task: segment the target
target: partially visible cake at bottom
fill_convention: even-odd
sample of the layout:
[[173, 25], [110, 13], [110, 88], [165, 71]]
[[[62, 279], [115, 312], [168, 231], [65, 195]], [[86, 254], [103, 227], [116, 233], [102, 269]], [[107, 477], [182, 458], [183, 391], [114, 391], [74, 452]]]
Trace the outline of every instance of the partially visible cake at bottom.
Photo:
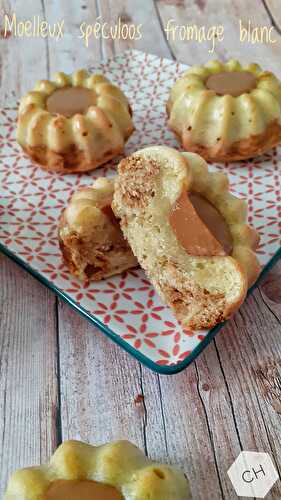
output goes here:
[[159, 500], [191, 500], [189, 484], [183, 473], [173, 467], [154, 462], [147, 458], [142, 451], [128, 441], [118, 441], [96, 447], [77, 441], [67, 441], [60, 446], [52, 457], [49, 464], [18, 470], [10, 478], [4, 500]]

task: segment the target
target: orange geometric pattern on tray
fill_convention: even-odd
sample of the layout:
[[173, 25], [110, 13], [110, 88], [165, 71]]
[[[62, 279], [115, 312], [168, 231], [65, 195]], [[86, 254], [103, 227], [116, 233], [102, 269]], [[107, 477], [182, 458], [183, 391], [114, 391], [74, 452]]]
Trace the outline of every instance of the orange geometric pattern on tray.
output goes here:
[[[57, 220], [69, 197], [80, 186], [89, 184], [100, 175], [113, 175], [120, 157], [92, 173], [61, 176], [43, 171], [32, 163], [21, 151], [15, 140], [15, 125], [17, 105], [13, 103], [0, 111], [0, 180], [1, 184], [0, 203], [0, 244], [10, 253], [29, 266], [54, 288], [58, 289], [87, 314], [94, 317], [134, 349], [144, 355], [152, 362], [161, 365], [175, 365], [186, 360], [209, 332], [191, 332], [182, 329], [169, 310], [161, 301], [141, 270], [137, 269], [101, 282], [84, 284], [72, 277], [62, 263], [57, 238]], [[165, 144], [178, 148], [177, 142], [167, 128], [165, 106], [170, 88], [181, 72], [186, 69], [184, 65], [133, 50], [106, 62], [98, 64], [92, 69], [101, 71], [125, 92], [133, 107], [136, 130], [126, 147], [127, 155], [148, 144]], [[263, 265], [267, 264], [281, 246], [281, 210], [280, 179], [281, 149], [276, 149], [259, 159], [226, 165], [211, 165], [210, 169], [226, 171], [229, 175], [232, 192], [242, 198], [247, 198], [249, 206], [249, 222], [255, 226], [261, 236], [261, 243], [257, 253]]]

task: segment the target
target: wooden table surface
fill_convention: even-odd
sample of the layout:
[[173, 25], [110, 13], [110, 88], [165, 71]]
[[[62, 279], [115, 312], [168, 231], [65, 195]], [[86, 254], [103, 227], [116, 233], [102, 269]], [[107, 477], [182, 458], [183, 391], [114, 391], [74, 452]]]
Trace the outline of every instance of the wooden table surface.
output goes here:
[[[175, 376], [158, 376], [142, 366], [61, 301], [50, 291], [5, 256], [0, 257], [0, 497], [10, 473], [16, 468], [46, 461], [62, 439], [75, 438], [95, 443], [122, 438], [130, 439], [154, 459], [176, 463], [188, 474], [195, 500], [237, 499], [226, 472], [241, 450], [256, 450], [270, 453], [280, 473], [281, 467], [281, 287], [280, 283], [281, 265], [277, 264], [240, 310], [196, 361], [185, 371]], [[51, 24], [64, 18], [66, 31], [62, 40], [9, 38], [0, 40], [0, 101], [4, 104], [6, 95], [14, 93], [17, 97], [33, 86], [35, 79], [48, 77], [56, 70], [70, 71], [89, 66], [96, 60], [119, 53], [130, 47], [177, 59], [190, 64], [205, 61], [211, 57], [235, 57], [247, 61], [254, 60], [273, 70], [281, 77], [281, 21], [280, 0], [142, 0], [40, 0], [34, 1], [0, 0], [3, 12], [16, 13], [18, 20], [29, 19], [36, 13]], [[142, 25], [143, 36], [139, 41], [101, 40], [91, 41], [87, 49], [76, 36], [81, 22], [94, 23], [98, 16], [113, 24], [119, 16], [122, 21]], [[177, 24], [225, 25], [225, 39], [210, 56], [208, 43], [167, 41], [163, 31], [168, 19], [174, 19]], [[243, 44], [238, 41], [239, 18], [245, 26], [250, 19], [255, 25], [274, 26], [275, 44]], [[281, 499], [281, 483], [279, 480], [267, 498]], [[139, 393], [144, 397], [134, 402]]]

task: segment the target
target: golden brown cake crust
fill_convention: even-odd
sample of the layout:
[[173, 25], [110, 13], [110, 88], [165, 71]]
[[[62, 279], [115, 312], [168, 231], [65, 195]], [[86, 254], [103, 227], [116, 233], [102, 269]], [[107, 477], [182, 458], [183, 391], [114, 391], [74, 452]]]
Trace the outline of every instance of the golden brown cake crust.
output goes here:
[[[218, 61], [211, 61], [204, 65], [194, 66], [188, 70], [177, 80], [172, 88], [166, 106], [169, 127], [175, 134], [186, 150], [199, 154], [207, 161], [228, 162], [244, 160], [258, 156], [278, 145], [281, 141], [281, 83], [273, 73], [263, 70], [259, 65], [252, 63], [244, 67], [236, 60], [230, 60], [225, 63]], [[253, 84], [248, 88], [243, 88], [237, 93], [231, 93], [231, 73], [236, 79], [246, 74], [253, 79]], [[221, 92], [217, 89], [207, 86], [210, 79], [228, 76], [228, 83]]]
[[[132, 254], [131, 250], [126, 240], [121, 240], [111, 248], [107, 247], [94, 248], [84, 241], [77, 233], [73, 232], [62, 238], [63, 229], [67, 227], [63, 213], [60, 219], [58, 235], [59, 244], [65, 264], [73, 275], [84, 281], [99, 281], [113, 275], [118, 274], [133, 267], [137, 267], [138, 263]], [[85, 266], [81, 263], [88, 257], [89, 262]], [[81, 260], [74, 257], [74, 254], [80, 254]], [[87, 254], [87, 248], [89, 246], [89, 254]]]
[[[44, 80], [37, 82], [34, 89], [21, 98], [18, 112], [17, 129], [17, 142], [30, 157], [48, 171], [60, 173], [68, 173], [83, 172], [95, 169], [119, 154], [123, 152], [125, 143], [133, 132], [132, 110], [128, 101], [122, 90], [100, 74], [90, 74], [83, 70], [79, 70], [70, 75], [62, 73], [57, 73], [52, 81]], [[59, 93], [58, 102], [54, 99]], [[48, 107], [51, 99], [52, 105]], [[81, 100], [79, 102], [79, 91]]]
[[[244, 287], [242, 287], [240, 295], [235, 302], [230, 305], [226, 303], [224, 294], [220, 293], [212, 293], [206, 289], [202, 290], [202, 288], [190, 285], [181, 275], [174, 264], [169, 263], [171, 280], [160, 289], [163, 295], [174, 311], [176, 317], [180, 319], [184, 317], [186, 309], [194, 300], [201, 304], [202, 312], [193, 317], [188, 323], [188, 327], [194, 330], [210, 329], [222, 322], [230, 318], [233, 314], [243, 303], [247, 290], [247, 282], [245, 278], [244, 283]], [[233, 263], [237, 270], [237, 273], [242, 274], [242, 269], [239, 263], [233, 259]], [[214, 302], [216, 305], [215, 309], [213, 306]]]
[[[164, 146], [154, 146], [140, 151], [121, 161], [118, 169], [119, 173], [114, 191], [113, 210], [121, 221], [121, 227], [133, 251], [161, 297], [173, 310], [178, 320], [186, 327], [197, 329], [210, 328], [230, 317], [245, 299], [248, 287], [255, 281], [261, 269], [254, 253], [259, 240], [257, 232], [246, 224], [247, 210], [245, 202], [233, 196], [229, 191], [229, 182], [225, 174], [218, 172], [209, 172], [206, 162], [195, 153], [181, 153]], [[227, 223], [232, 237], [231, 254], [221, 255], [206, 254], [202, 256], [189, 254], [179, 240], [169, 221], [169, 215], [175, 204], [179, 207], [179, 200], [183, 190], [198, 193], [216, 207]], [[137, 161], [139, 168], [134, 169]]]
[[[9, 480], [3, 500], [42, 500], [49, 497], [50, 490], [60, 483], [66, 486], [68, 481], [69, 486], [75, 482], [76, 486], [84, 481], [94, 481], [101, 486], [106, 485], [115, 489], [124, 500], [141, 499], [160, 500], [164, 498], [168, 500], [191, 500], [191, 495], [189, 483], [183, 472], [174, 467], [153, 461], [146, 457], [144, 453], [131, 443], [127, 441], [117, 441], [98, 446], [94, 446], [78, 441], [67, 441], [62, 443], [51, 458], [49, 463], [39, 466], [25, 468], [14, 472]], [[98, 496], [99, 499], [104, 498], [103, 494]], [[68, 500], [65, 494], [62, 500]], [[82, 495], [81, 500], [85, 497]]]
[[175, 133], [182, 144], [185, 150], [196, 153], [203, 157], [206, 161], [219, 162], [228, 162], [244, 160], [261, 155], [270, 149], [277, 146], [281, 141], [281, 126], [274, 120], [266, 129], [262, 134], [252, 136], [246, 139], [241, 140], [227, 146], [221, 139], [215, 146], [207, 147], [202, 145], [193, 143], [188, 130], [183, 131], [182, 137]]
[[110, 206], [113, 194], [113, 181], [105, 178], [98, 178], [91, 187], [87, 187], [78, 190], [71, 198], [59, 221], [58, 234], [59, 244], [64, 261], [71, 273], [80, 279], [86, 281], [97, 281], [122, 272], [138, 265], [127, 242], [124, 238], [118, 222], [113, 213]]
[[116, 150], [108, 150], [107, 153], [100, 158], [95, 158], [95, 160], [90, 161], [86, 158], [85, 153], [74, 144], [72, 144], [66, 150], [59, 153], [51, 150], [44, 146], [22, 146], [22, 148], [27, 155], [32, 158], [33, 161], [37, 163], [45, 170], [63, 174], [84, 172], [95, 169], [123, 152], [123, 148]]

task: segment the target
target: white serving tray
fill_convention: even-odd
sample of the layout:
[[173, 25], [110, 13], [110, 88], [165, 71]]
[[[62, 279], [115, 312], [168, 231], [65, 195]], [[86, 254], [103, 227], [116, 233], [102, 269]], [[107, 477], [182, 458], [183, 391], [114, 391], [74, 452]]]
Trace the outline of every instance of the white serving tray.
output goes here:
[[[182, 329], [169, 309], [161, 301], [141, 270], [137, 269], [106, 280], [85, 285], [71, 276], [62, 262], [57, 239], [57, 225], [59, 216], [71, 194], [80, 186], [89, 185], [96, 178], [102, 175], [113, 176], [120, 157], [89, 174], [70, 175], [62, 176], [45, 172], [31, 162], [18, 146], [15, 139], [15, 125], [17, 104], [13, 102], [0, 111], [0, 184], [0, 249], [15, 260], [48, 286], [90, 320], [117, 343], [154, 371], [169, 374], [176, 373], [188, 366], [211, 340], [221, 327], [220, 325], [210, 331], [193, 332]], [[179, 145], [167, 128], [165, 106], [170, 87], [186, 66], [178, 63], [134, 50], [130, 50], [106, 62], [98, 64], [89, 70], [102, 72], [111, 80], [120, 86], [128, 97], [133, 109], [136, 130], [126, 147], [126, 155], [149, 144], [166, 144], [179, 149]], [[249, 222], [259, 231], [261, 242], [258, 252], [265, 273], [280, 256], [281, 229], [280, 224], [280, 180], [281, 148], [270, 152], [261, 158], [228, 165], [210, 165], [211, 170], [221, 170], [229, 174], [232, 192], [239, 197], [249, 199]]]

